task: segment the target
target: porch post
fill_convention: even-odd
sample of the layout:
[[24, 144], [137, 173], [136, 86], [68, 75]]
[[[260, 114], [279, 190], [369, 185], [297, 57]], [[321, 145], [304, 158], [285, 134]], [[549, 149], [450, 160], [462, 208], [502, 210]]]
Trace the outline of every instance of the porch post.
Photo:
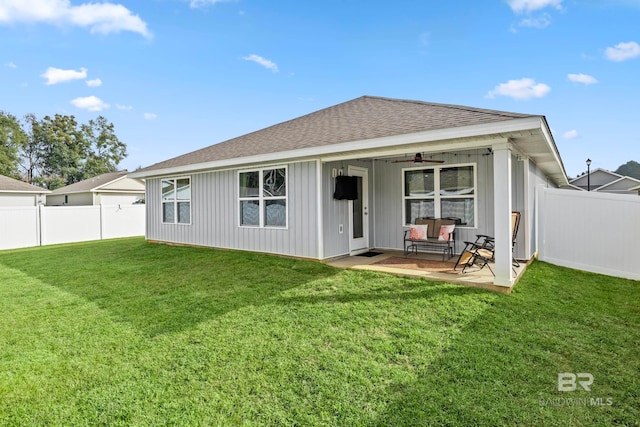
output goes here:
[[505, 142], [493, 145], [493, 162], [494, 176], [493, 180], [494, 198], [494, 227], [495, 249], [495, 273], [494, 284], [498, 286], [504, 286], [509, 287], [513, 284], [512, 267], [511, 226], [512, 196], [512, 184], [511, 145], [506, 139]]
[[524, 212], [521, 212], [520, 225], [520, 238], [517, 243], [524, 243], [524, 256], [527, 261], [532, 257], [531, 244], [530, 238], [532, 229], [532, 217], [529, 213], [534, 211], [531, 209], [534, 198], [533, 190], [530, 186], [530, 162], [528, 157], [524, 157], [521, 161], [523, 162], [523, 170], [524, 178], [523, 176], [524, 190]]

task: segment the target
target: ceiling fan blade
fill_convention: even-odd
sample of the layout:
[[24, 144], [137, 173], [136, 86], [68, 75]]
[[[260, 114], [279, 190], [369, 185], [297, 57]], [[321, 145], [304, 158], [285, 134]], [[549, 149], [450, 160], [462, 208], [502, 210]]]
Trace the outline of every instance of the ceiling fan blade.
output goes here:
[[392, 162], [395, 163], [400, 163], [404, 162], [417, 163], [429, 162], [430, 163], [443, 163], [446, 161], [442, 160], [420, 159], [408, 159], [406, 160], [396, 160]]

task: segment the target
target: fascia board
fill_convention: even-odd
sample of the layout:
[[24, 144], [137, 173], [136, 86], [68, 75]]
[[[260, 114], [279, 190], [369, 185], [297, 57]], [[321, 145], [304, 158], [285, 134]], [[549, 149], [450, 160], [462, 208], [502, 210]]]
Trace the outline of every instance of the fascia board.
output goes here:
[[0, 193], [7, 193], [32, 194], [50, 194], [52, 190], [47, 190], [43, 189], [42, 191], [32, 190], [0, 190]]
[[[555, 183], [560, 187], [564, 185], [569, 184], [569, 180], [565, 170], [564, 165], [561, 159], [549, 127], [545, 119], [542, 117], [540, 118], [541, 124], [541, 128], [544, 135], [549, 150], [552, 154], [554, 158], [555, 162], [560, 168], [561, 176]], [[558, 175], [550, 171], [545, 171], [551, 176], [555, 176]]]
[[90, 189], [89, 191], [94, 192], [98, 191], [105, 186], [110, 185], [128, 177], [125, 175], [112, 180], [95, 187]]
[[144, 194], [145, 190], [144, 189], [136, 190], [130, 190], [132, 189], [124, 190], [116, 190], [118, 189], [113, 190], [105, 189], [94, 191], [96, 193], [115, 193], [136, 194]]
[[[632, 185], [635, 182], [640, 184], [640, 180], [638, 180], [632, 177], [626, 176], [621, 176], [621, 177], [613, 181], [598, 187], [598, 189], [604, 189], [620, 182], [623, 181], [627, 180], [632, 181]], [[627, 190], [620, 190], [623, 191], [629, 191]]]
[[256, 155], [166, 168], [147, 171], [129, 173], [128, 176], [132, 178], [143, 178], [195, 172], [211, 169], [226, 168], [251, 164], [255, 163], [282, 162], [299, 158], [320, 158], [362, 150], [373, 150], [415, 143], [426, 143], [441, 140], [476, 137], [534, 129], [539, 129], [541, 125], [541, 116], [529, 117], [491, 123], [425, 131], [414, 133], [325, 145], [281, 152], [268, 153]]

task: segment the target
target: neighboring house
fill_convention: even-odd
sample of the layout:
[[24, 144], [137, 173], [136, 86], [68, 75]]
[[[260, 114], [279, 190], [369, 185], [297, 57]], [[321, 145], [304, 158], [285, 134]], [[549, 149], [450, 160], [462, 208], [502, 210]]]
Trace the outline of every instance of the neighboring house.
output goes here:
[[640, 194], [640, 185], [637, 185], [637, 186], [630, 188], [629, 187], [629, 191], [636, 191], [639, 196]]
[[41, 204], [45, 204], [47, 195], [50, 191], [27, 183], [19, 180], [0, 175], [0, 207], [33, 206], [37, 206]]
[[145, 193], [145, 185], [143, 180], [127, 177], [127, 170], [108, 173], [91, 178], [54, 190], [47, 198], [47, 206], [60, 206], [67, 205], [71, 206], [90, 205], [128, 205], [143, 202]]
[[[513, 285], [512, 269], [511, 212], [515, 210], [522, 212], [516, 257], [530, 259], [536, 252], [534, 209], [535, 189], [537, 185], [563, 186], [568, 184], [566, 173], [545, 117], [451, 105], [365, 96], [171, 159], [134, 172], [129, 176], [146, 179], [147, 240], [265, 252], [317, 259], [359, 254], [372, 248], [403, 249], [403, 230], [418, 217], [457, 217], [463, 223], [456, 228], [457, 251], [461, 252], [464, 240], [475, 240], [475, 234], [489, 234], [496, 238], [495, 285]], [[334, 195], [337, 178], [340, 174], [355, 177], [358, 196], [356, 200], [335, 200]], [[412, 162], [418, 152], [426, 160], [440, 160], [444, 163]]]
[[628, 176], [624, 176], [613, 172], [598, 168], [587, 174], [582, 175], [570, 181], [569, 188], [573, 189], [577, 188], [586, 191], [590, 190], [595, 192], [621, 194], [628, 194], [635, 195], [639, 192], [633, 188], [640, 185], [640, 180]]

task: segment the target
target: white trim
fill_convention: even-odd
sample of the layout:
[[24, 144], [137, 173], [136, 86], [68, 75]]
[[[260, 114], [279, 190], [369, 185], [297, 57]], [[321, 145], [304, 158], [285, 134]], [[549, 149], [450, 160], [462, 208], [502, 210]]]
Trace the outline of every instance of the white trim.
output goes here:
[[494, 279], [493, 284], [499, 286], [505, 286], [509, 287], [513, 285], [514, 279], [512, 272], [512, 240], [511, 227], [512, 219], [511, 215], [512, 209], [512, 154], [508, 145], [500, 145], [493, 148], [493, 163], [494, 177], [493, 181], [494, 203], [494, 210], [493, 215], [495, 246]]
[[532, 211], [530, 201], [530, 193], [531, 189], [529, 188], [530, 182], [530, 163], [528, 158], [519, 159], [523, 164], [523, 174], [524, 200], [523, 209], [525, 211], [521, 213], [519, 230], [524, 239], [524, 246], [525, 250], [524, 252], [526, 259], [531, 259], [532, 254], [531, 251], [531, 238], [530, 234], [531, 230], [530, 223], [531, 225], [531, 215]]
[[[402, 177], [401, 176], [402, 216], [401, 220], [403, 228], [410, 225], [405, 223], [406, 217], [406, 199], [428, 199], [434, 201], [434, 217], [441, 218], [441, 203], [442, 199], [466, 199], [473, 198], [474, 204], [474, 225], [467, 225], [455, 226], [459, 228], [476, 229], [478, 225], [478, 190], [477, 163], [473, 162], [468, 163], [448, 164], [409, 167], [401, 169]], [[473, 194], [453, 195], [440, 195], [440, 170], [443, 169], [464, 167], [471, 166], [473, 170], [474, 188]], [[433, 196], [405, 196], [405, 172], [415, 170], [424, 170], [431, 169], [434, 171], [434, 192]]]
[[88, 191], [98, 191], [103, 187], [117, 182], [128, 177], [126, 174], [125, 175], [117, 178], [113, 180], [100, 185], [92, 188]]
[[[560, 166], [560, 170], [562, 173], [562, 182], [559, 181], [555, 183], [559, 186], [561, 186], [564, 184], [568, 184], [569, 180], [566, 174], [563, 163], [561, 159], [553, 138], [552, 134], [545, 119], [541, 115], [540, 119], [541, 123], [541, 129], [548, 147], [553, 156], [555, 165]], [[547, 177], [552, 176], [548, 169], [540, 163], [538, 167], [544, 172]]]
[[[237, 223], [239, 228], [260, 229], [266, 229], [287, 230], [289, 227], [288, 221], [289, 203], [289, 176], [288, 165], [272, 165], [261, 168], [245, 168], [237, 170], [236, 175], [237, 179], [236, 184], [236, 201], [238, 204], [238, 214]], [[264, 178], [264, 170], [274, 170], [277, 169], [285, 169], [285, 196], [269, 197], [265, 197], [263, 192]], [[265, 213], [264, 211], [265, 202], [271, 200], [285, 200], [285, 226], [265, 225]], [[258, 197], [240, 197], [240, 173], [258, 172], [259, 178]], [[242, 224], [241, 219], [240, 201], [258, 201], [259, 211], [259, 225]]]
[[[155, 177], [160, 175], [191, 172], [275, 161], [288, 161], [296, 158], [329, 156], [323, 162], [333, 161], [335, 157], [330, 157], [340, 153], [347, 153], [351, 151], [383, 149], [392, 146], [399, 146], [408, 144], [425, 143], [462, 138], [477, 137], [542, 128], [542, 115], [490, 123], [424, 131], [414, 133], [338, 143], [279, 152], [266, 153], [255, 155], [179, 166], [147, 171], [134, 172], [127, 175], [131, 178], [140, 178]], [[457, 146], [453, 144], [438, 144], [448, 150], [456, 150], [462, 148], [474, 148], [474, 141], [466, 141]], [[553, 157], [558, 158], [555, 152]], [[482, 146], [487, 146], [485, 141]]]
[[[604, 184], [598, 187], [593, 190], [592, 191], [596, 192], [606, 188], [623, 181], [627, 180], [631, 180], [633, 182], [630, 184], [640, 183], [640, 180], [638, 180], [632, 177], [626, 176], [621, 176], [621, 177], [617, 179], [606, 184]], [[633, 187], [628, 189], [613, 190], [616, 191], [627, 191], [632, 190], [633, 192]]]
[[353, 200], [349, 200], [348, 205], [349, 237], [349, 251], [350, 255], [355, 255], [366, 252], [370, 249], [369, 222], [369, 191], [368, 187], [369, 173], [369, 169], [366, 167], [351, 165], [347, 165], [347, 173], [350, 177], [354, 173], [358, 173], [364, 175], [362, 177], [363, 209], [367, 211], [363, 215], [363, 225], [363, 239], [365, 244], [364, 248], [353, 249], [353, 213]]
[[[160, 212], [160, 225], [173, 225], [188, 226], [192, 225], [192, 216], [193, 208], [192, 210], [193, 199], [192, 194], [193, 180], [191, 176], [185, 175], [187, 176], [179, 176], [168, 178], [162, 178], [160, 181], [159, 192], [160, 190], [160, 201], [161, 207]], [[183, 179], [189, 179], [189, 187], [190, 197], [188, 201], [189, 203], [189, 223], [179, 222], [178, 219], [179, 214], [178, 203], [180, 201], [184, 202], [187, 200], [179, 200], [177, 197], [178, 190], [177, 189], [177, 181]], [[171, 180], [175, 181], [175, 192], [176, 196], [172, 203], [174, 204], [174, 222], [164, 222], [164, 202], [162, 192], [162, 181], [169, 181]], [[146, 197], [145, 200], [146, 203]]]
[[[257, 169], [268, 169], [283, 165], [283, 164], [290, 165], [300, 163], [312, 163], [319, 159], [313, 159], [308, 158], [304, 159], [300, 159], [286, 160], [286, 164], [282, 162], [281, 158], [276, 161], [248, 164], [240, 164], [233, 166], [222, 168], [215, 168], [204, 170], [195, 171], [189, 174], [190, 176], [233, 171], [233, 172], [242, 171], [251, 171]], [[160, 179], [175, 176], [170, 174], [165, 175], [160, 175], [151, 177], [148, 179]]]
[[376, 247], [377, 239], [376, 228], [377, 230], [375, 216], [377, 199], [376, 198], [376, 167], [375, 169], [376, 162], [371, 160], [372, 178], [372, 200], [369, 201], [369, 205], [373, 208], [369, 208], [370, 224], [373, 224], [372, 231], [372, 235], [369, 239], [369, 245], [374, 248]]
[[6, 193], [10, 193], [15, 194], [13, 193], [22, 194], [45, 195], [49, 195], [52, 191], [43, 189], [42, 191], [16, 190], [0, 190], [0, 194]]
[[412, 157], [416, 152], [421, 152], [426, 156], [449, 152], [465, 151], [490, 147], [495, 141], [503, 141], [505, 138], [487, 138], [480, 139], [452, 141], [452, 140], [441, 142], [440, 141], [429, 143], [424, 141], [405, 145], [392, 148], [373, 150], [369, 150], [353, 151], [342, 154], [321, 157], [323, 162], [333, 162], [357, 159], [365, 157], [374, 157], [378, 159], [389, 157], [389, 158], [408, 155], [406, 153], [410, 153]]
[[323, 179], [322, 163], [317, 159], [315, 163], [316, 167], [316, 209], [317, 227], [316, 226], [317, 233], [317, 259], [324, 259], [324, 233], [323, 210], [323, 184], [322, 177]]
[[573, 184], [577, 181], [584, 179], [586, 180], [588, 176], [592, 176], [597, 173], [600, 172], [613, 176], [615, 181], [624, 176], [614, 172], [601, 168], [597, 168], [593, 170], [592, 169], [589, 173], [585, 173], [569, 181], [569, 184]]

